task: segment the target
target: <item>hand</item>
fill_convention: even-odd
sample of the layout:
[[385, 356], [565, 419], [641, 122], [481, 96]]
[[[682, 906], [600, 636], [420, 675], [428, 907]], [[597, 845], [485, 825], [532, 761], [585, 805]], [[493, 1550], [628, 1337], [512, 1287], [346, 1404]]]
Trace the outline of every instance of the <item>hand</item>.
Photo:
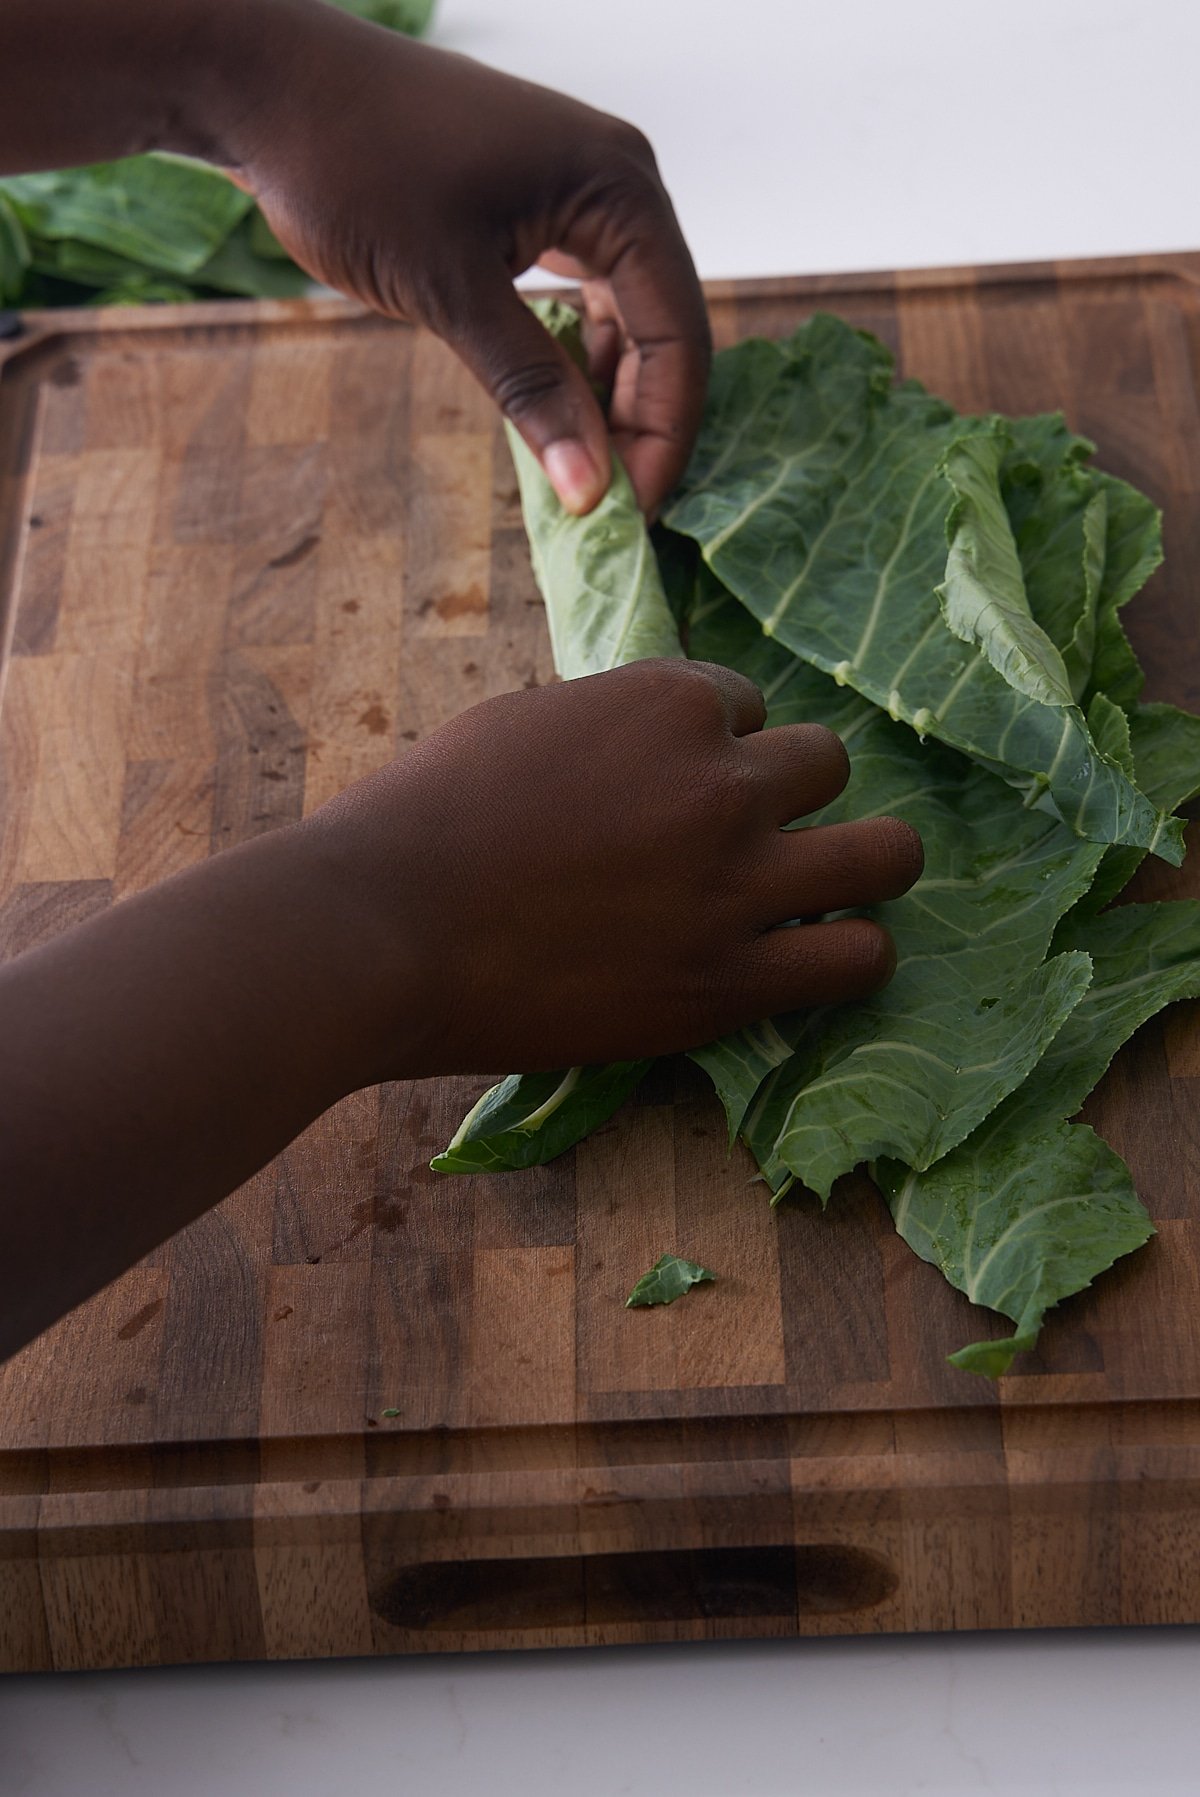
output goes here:
[[865, 996], [887, 982], [895, 963], [890, 937], [878, 923], [861, 918], [783, 927], [790, 919], [876, 903], [904, 893], [922, 871], [922, 849], [915, 830], [891, 817], [786, 832], [782, 826], [832, 801], [847, 783], [848, 760], [838, 737], [817, 724], [763, 730], [763, 697], [744, 677], [707, 663], [643, 662], [568, 684], [496, 697], [451, 721], [405, 757], [331, 801], [304, 826], [330, 833], [332, 858], [375, 918], [362, 1037], [375, 1045], [372, 1079], [510, 1067], [528, 1071], [691, 1048], [769, 1014]]
[[913, 830], [891, 818], [789, 831], [780, 826], [834, 798], [848, 775], [842, 744], [818, 725], [762, 730], [763, 699], [744, 677], [704, 664], [661, 661], [502, 697], [474, 708], [298, 824], [267, 833], [126, 900], [0, 970], [0, 1359], [244, 1180], [341, 1095], [372, 1080], [458, 1071], [536, 1070], [687, 1048], [770, 1013], [866, 995], [889, 978], [894, 958], [886, 931], [865, 918], [780, 927], [792, 918], [876, 902], [902, 893], [920, 873], [921, 849]]
[[[419, 45], [310, 0], [261, 0], [235, 30], [258, 46], [237, 63], [247, 71], [231, 122], [217, 127], [214, 154], [234, 164], [289, 253], [314, 276], [388, 315], [429, 325], [455, 349], [536, 453], [566, 507], [584, 513], [600, 499], [610, 478], [609, 426], [644, 511], [654, 511], [682, 474], [699, 425], [710, 358], [708, 323], [696, 274], [649, 146], [638, 130], [574, 101], [450, 53]], [[592, 376], [612, 391], [607, 423], [584, 375], [545, 332], [512, 288], [513, 276], [537, 262], [583, 281]]]

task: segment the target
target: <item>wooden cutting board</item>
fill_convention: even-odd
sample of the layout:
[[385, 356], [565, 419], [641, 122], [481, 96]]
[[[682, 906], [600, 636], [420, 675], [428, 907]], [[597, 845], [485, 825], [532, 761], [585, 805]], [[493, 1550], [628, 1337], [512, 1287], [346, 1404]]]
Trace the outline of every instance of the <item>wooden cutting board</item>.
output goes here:
[[[720, 1109], [694, 1069], [663, 1067], [610, 1126], [552, 1167], [495, 1178], [447, 1179], [426, 1170], [482, 1083], [452, 1080], [366, 1091], [336, 1107], [241, 1191], [0, 1369], [0, 1667], [19, 1669], [744, 1636], [1200, 1620], [1200, 1028], [1195, 1007], [1178, 1007], [1124, 1052], [1087, 1113], [1131, 1165], [1160, 1232], [1153, 1244], [1052, 1320], [1040, 1350], [997, 1388], [948, 1367], [945, 1353], [997, 1326], [910, 1254], [866, 1180], [846, 1181], [826, 1216], [805, 1199], [771, 1211], [743, 1153], [725, 1157]], [[211, 852], [301, 815], [475, 700], [553, 675], [507, 456], [489, 406], [436, 341], [332, 303], [32, 317], [0, 368], [0, 584], [7, 626], [0, 738], [0, 950], [11, 955]], [[1200, 708], [1200, 255], [1124, 262], [722, 285], [711, 290], [717, 340], [784, 331], [820, 304], [887, 338], [903, 366], [963, 408], [1064, 409], [1110, 467], [1165, 504], [1168, 562], [1128, 621], [1154, 696]], [[721, 1276], [671, 1309], [626, 1312], [622, 1301], [637, 1276], [667, 1248], [701, 1260]], [[1200, 894], [1200, 875], [1152, 867], [1142, 896]]]

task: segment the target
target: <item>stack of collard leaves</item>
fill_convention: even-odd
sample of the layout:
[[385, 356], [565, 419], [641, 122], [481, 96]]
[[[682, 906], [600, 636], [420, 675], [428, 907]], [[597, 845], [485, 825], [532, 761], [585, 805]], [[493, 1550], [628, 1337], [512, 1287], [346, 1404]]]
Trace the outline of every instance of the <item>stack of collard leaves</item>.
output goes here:
[[[313, 283], [275, 239], [253, 199], [217, 169], [176, 155], [147, 154], [87, 167], [15, 176], [0, 180], [0, 306], [28, 308], [178, 302], [220, 297], [291, 298], [313, 291]], [[390, 29], [418, 36], [429, 27], [435, 0], [334, 0], [344, 9]]]
[[[1200, 994], [1200, 903], [1185, 901], [1106, 908], [1148, 852], [1177, 865], [1184, 851], [1177, 809], [1200, 790], [1200, 718], [1139, 699], [1142, 677], [1119, 616], [1160, 560], [1160, 517], [1146, 497], [1089, 465], [1092, 448], [1058, 417], [961, 417], [914, 382], [895, 385], [887, 349], [833, 317], [817, 315], [784, 342], [748, 341], [717, 356], [706, 419], [690, 468], [651, 547], [621, 474], [599, 510], [581, 521], [563, 514], [529, 452], [514, 444], [535, 569], [547, 602], [557, 663], [566, 678], [651, 654], [686, 653], [742, 670], [764, 691], [769, 725], [814, 719], [837, 731], [850, 749], [852, 780], [821, 822], [892, 813], [915, 824], [925, 841], [926, 872], [911, 893], [877, 910], [896, 938], [898, 969], [890, 986], [869, 1002], [776, 1018], [695, 1052], [774, 1195], [800, 1181], [826, 1202], [838, 1175], [868, 1165], [906, 1242], [972, 1299], [1011, 1318], [1016, 1333], [959, 1349], [958, 1367], [996, 1377], [1036, 1342], [1044, 1313], [1153, 1233], [1125, 1165], [1090, 1128], [1070, 1121], [1129, 1034], [1170, 1000]], [[508, 1079], [483, 1097], [434, 1166], [445, 1171], [491, 1170], [549, 1160], [609, 1116], [645, 1070], [646, 1062]], [[572, 326], [561, 306], [548, 319], [562, 333]]]

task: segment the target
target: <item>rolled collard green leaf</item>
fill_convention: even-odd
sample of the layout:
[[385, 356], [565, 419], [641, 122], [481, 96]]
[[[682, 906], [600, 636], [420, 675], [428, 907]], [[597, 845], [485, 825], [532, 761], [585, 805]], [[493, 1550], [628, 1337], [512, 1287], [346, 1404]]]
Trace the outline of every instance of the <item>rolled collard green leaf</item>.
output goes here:
[[[510, 425], [506, 432], [517, 473], [534, 572], [544, 599], [556, 669], [567, 680], [646, 658], [684, 656], [677, 623], [665, 594], [655, 554], [626, 472], [615, 456], [611, 486], [597, 507], [584, 518], [571, 515], [563, 507], [533, 454]], [[650, 1063], [641, 1061], [537, 1075], [513, 1075], [484, 1095], [449, 1146], [430, 1165], [446, 1173], [536, 1165], [557, 1156], [595, 1128], [623, 1103]], [[578, 360], [582, 358], [579, 315], [560, 301], [534, 305], [544, 324]]]
[[560, 1155], [604, 1121], [626, 1100], [652, 1063], [642, 1060], [568, 1069], [564, 1072], [510, 1076], [486, 1092], [464, 1119], [450, 1144], [429, 1163], [435, 1171], [457, 1173], [491, 1172], [541, 1164]]
[[910, 1247], [973, 1301], [1009, 1317], [1017, 1326], [1013, 1337], [970, 1344], [948, 1357], [960, 1369], [996, 1378], [1007, 1371], [1016, 1354], [1034, 1349], [1046, 1311], [1065, 1297], [1082, 1290], [1117, 1259], [1143, 1245], [1155, 1231], [1136, 1195], [1127, 1166], [1086, 1126], [1057, 1121], [1007, 1143], [1001, 1156], [974, 1149], [974, 1137], [927, 1174], [913, 1173], [893, 1162], [876, 1170], [899, 1232]]
[[545, 601], [555, 668], [567, 680], [650, 657], [683, 657], [677, 626], [667, 603], [653, 550], [626, 471], [614, 455], [611, 486], [592, 513], [580, 518], [564, 510], [536, 458], [510, 425], [506, 432], [517, 473], [535, 576]]
[[826, 823], [885, 814], [899, 815], [919, 829], [925, 846], [925, 873], [913, 891], [876, 909], [896, 941], [898, 964], [892, 983], [869, 1001], [790, 1017], [727, 1038], [692, 1055], [717, 1085], [733, 1129], [741, 1130], [774, 1191], [798, 1177], [824, 1197], [840, 1172], [885, 1153], [913, 1164], [928, 1164], [961, 1140], [1025, 1077], [1087, 985], [1086, 955], [1042, 963], [1058, 919], [1087, 888], [1103, 850], [1074, 837], [1050, 816], [1023, 808], [1009, 787], [934, 741], [924, 743], [854, 693], [841, 688], [770, 640], [710, 577], [691, 615], [691, 652], [739, 669], [759, 684], [768, 698], [768, 725], [816, 720], [837, 731], [849, 748], [852, 775], [843, 795], [811, 821]]
[[626, 1301], [626, 1307], [640, 1307], [672, 1303], [698, 1283], [715, 1281], [717, 1276], [706, 1268], [671, 1254], [664, 1254], [649, 1271], [640, 1277]]
[[912, 381], [891, 387], [891, 358], [883, 346], [835, 319], [818, 314], [783, 343], [747, 342], [724, 352], [716, 360], [706, 419], [693, 461], [665, 518], [669, 527], [694, 538], [719, 578], [779, 642], [925, 735], [933, 736], [999, 772], [1032, 803], [1048, 804], [1075, 833], [1093, 841], [1137, 843], [1177, 862], [1182, 852], [1180, 832], [1148, 804], [1120, 769], [1099, 754], [1076, 705], [1047, 705], [1013, 688], [984, 655], [947, 630], [935, 593], [947, 566], [946, 529], [954, 498], [940, 467], [952, 445], [995, 429], [992, 419], [963, 419]]
[[874, 1168], [903, 1239], [973, 1300], [1000, 1311], [1017, 1324], [1017, 1335], [1006, 1342], [976, 1344], [951, 1357], [957, 1366], [998, 1376], [1016, 1354], [1034, 1346], [1044, 1310], [1083, 1287], [1120, 1257], [1143, 1243], [1153, 1231], [1123, 1163], [1088, 1129], [1064, 1121], [1078, 1109], [1130, 1035], [1169, 1002], [1200, 996], [1200, 901], [1175, 901], [1121, 907], [1060, 932], [1067, 946], [1087, 951], [1093, 963], [1093, 981], [1029, 1078], [958, 1148], [926, 1172], [915, 1172], [890, 1160]]
[[1012, 447], [1011, 432], [998, 420], [989, 432], [960, 437], [946, 449], [939, 465], [955, 497], [946, 521], [948, 552], [944, 581], [937, 591], [946, 624], [956, 637], [979, 648], [1010, 687], [1047, 706], [1071, 706], [1074, 697], [1064, 660], [1054, 643], [1033, 617], [1018, 549], [1001, 492], [1001, 468]]

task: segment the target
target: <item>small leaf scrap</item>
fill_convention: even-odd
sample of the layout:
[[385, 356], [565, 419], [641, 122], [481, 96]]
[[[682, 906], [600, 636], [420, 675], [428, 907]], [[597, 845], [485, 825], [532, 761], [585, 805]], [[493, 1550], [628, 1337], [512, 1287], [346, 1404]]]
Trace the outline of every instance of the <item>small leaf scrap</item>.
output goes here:
[[664, 1254], [638, 1281], [626, 1301], [626, 1307], [638, 1307], [672, 1303], [699, 1282], [715, 1281], [716, 1276], [712, 1271], [672, 1254]]

